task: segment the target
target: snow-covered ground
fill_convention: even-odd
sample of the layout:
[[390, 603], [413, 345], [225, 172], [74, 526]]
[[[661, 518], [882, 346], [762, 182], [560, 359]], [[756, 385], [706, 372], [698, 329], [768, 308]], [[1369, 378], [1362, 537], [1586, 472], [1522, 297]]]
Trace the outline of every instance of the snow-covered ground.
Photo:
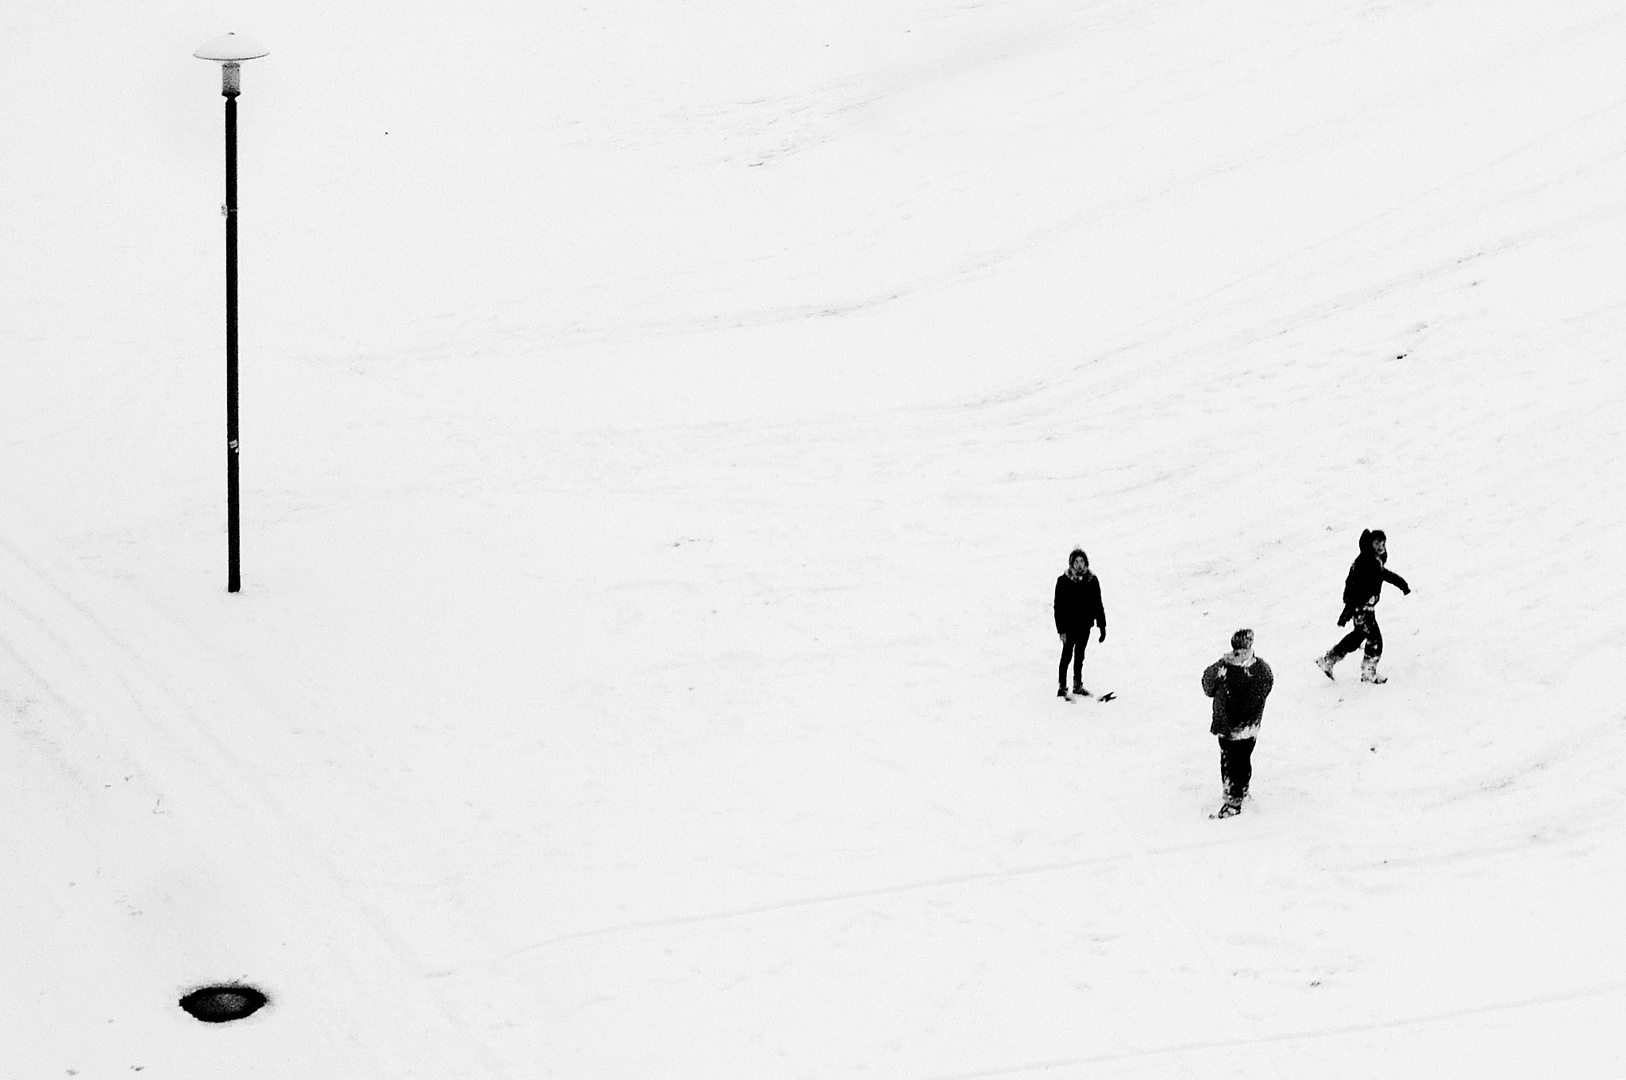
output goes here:
[[[1626, 13], [1615, 0], [1242, 0], [845, 0], [782, 6], [730, 0], [392, 5], [373, 0], [8, 4], [0, 15], [0, 921], [0, 1077], [527, 1078], [1612, 1078], [1626, 1075], [1626, 709], [1617, 683], [1626, 651], [1626, 82]], [[244, 592], [225, 593], [219, 72], [189, 52], [228, 29], [273, 49], [245, 67], [242, 119]], [[1247, 813], [1216, 823], [1217, 756], [1197, 675], [1245, 624], [1276, 672]], [[1340, 589], [1362, 527], [1383, 527], [1412, 596], [1385, 591], [1386, 686], [1324, 680], [1309, 662], [1336, 639]], [[1112, 704], [1055, 700], [1050, 587], [1077, 542], [1103, 579], [1111, 629], [1085, 671]], [[266, 989], [272, 1006], [238, 1024], [200, 1025], [174, 1004], [191, 987], [236, 978]]]

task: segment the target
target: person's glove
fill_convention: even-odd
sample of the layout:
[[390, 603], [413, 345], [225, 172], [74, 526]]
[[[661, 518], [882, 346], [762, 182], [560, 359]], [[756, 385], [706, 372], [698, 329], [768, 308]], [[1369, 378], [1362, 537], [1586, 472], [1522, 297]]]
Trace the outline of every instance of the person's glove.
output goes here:
[[1340, 627], [1344, 626], [1350, 621], [1352, 614], [1347, 608], [1342, 612], [1336, 624]]
[[1103, 625], [1099, 630], [1098, 642], [1104, 642], [1106, 635], [1106, 629]]

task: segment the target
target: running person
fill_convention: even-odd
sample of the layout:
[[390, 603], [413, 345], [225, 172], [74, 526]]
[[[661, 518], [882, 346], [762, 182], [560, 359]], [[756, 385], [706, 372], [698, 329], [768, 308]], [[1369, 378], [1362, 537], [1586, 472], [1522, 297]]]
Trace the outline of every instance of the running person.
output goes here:
[[1343, 594], [1344, 609], [1337, 623], [1341, 627], [1353, 620], [1354, 625], [1350, 632], [1315, 662], [1330, 680], [1337, 662], [1364, 645], [1361, 681], [1376, 684], [1386, 683], [1387, 678], [1376, 670], [1383, 650], [1382, 633], [1374, 614], [1384, 582], [1392, 583], [1408, 596], [1411, 590], [1404, 578], [1387, 569], [1386, 534], [1381, 530], [1363, 530], [1359, 542], [1360, 554], [1352, 564], [1347, 576]]

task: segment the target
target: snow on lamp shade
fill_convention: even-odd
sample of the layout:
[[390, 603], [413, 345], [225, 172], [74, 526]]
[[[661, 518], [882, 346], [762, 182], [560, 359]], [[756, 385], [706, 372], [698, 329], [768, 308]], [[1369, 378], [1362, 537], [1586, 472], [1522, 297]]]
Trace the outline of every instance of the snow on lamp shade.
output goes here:
[[268, 1002], [266, 994], [251, 986], [231, 984], [208, 986], [191, 991], [179, 1000], [180, 1007], [194, 1018], [207, 1023], [222, 1023], [245, 1018], [257, 1011]]
[[235, 96], [240, 90], [240, 65], [242, 61], [266, 56], [270, 51], [251, 39], [232, 33], [227, 33], [209, 41], [195, 50], [194, 56], [222, 63], [223, 93]]

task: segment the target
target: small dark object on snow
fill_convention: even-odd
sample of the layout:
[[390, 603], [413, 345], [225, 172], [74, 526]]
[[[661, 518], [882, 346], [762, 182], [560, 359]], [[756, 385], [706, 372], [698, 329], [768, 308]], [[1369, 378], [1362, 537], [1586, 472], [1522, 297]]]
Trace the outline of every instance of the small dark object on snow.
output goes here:
[[209, 1023], [222, 1023], [244, 1018], [252, 1014], [266, 1004], [268, 1000], [265, 994], [251, 986], [233, 985], [203, 987], [193, 991], [178, 1000], [181, 1008], [198, 1020]]

